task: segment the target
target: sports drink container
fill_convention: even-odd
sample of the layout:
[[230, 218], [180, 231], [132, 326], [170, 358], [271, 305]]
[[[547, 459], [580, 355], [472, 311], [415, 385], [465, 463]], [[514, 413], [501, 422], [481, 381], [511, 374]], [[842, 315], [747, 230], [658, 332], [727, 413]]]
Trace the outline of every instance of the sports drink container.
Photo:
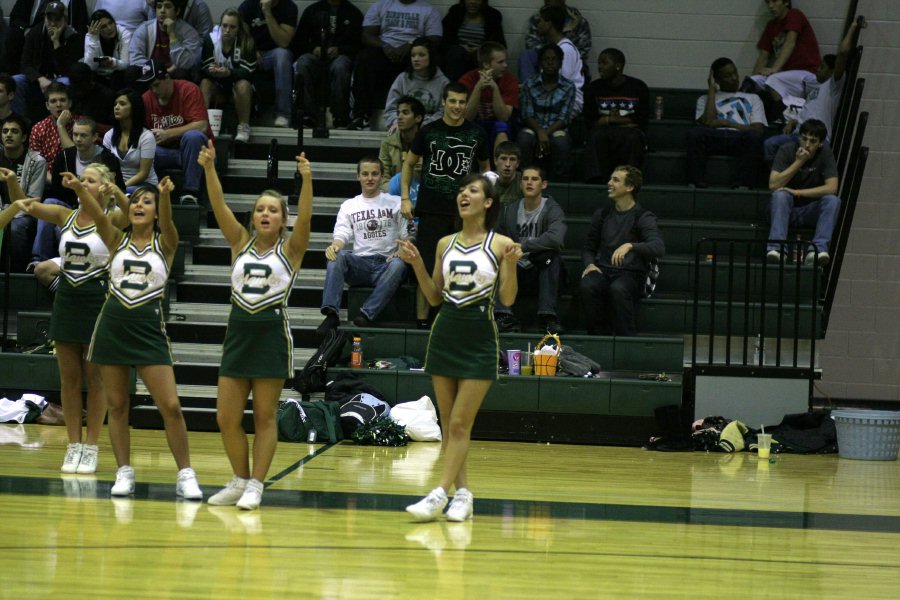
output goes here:
[[351, 363], [351, 368], [363, 368], [363, 360], [362, 341], [360, 336], [354, 336], [352, 344]]

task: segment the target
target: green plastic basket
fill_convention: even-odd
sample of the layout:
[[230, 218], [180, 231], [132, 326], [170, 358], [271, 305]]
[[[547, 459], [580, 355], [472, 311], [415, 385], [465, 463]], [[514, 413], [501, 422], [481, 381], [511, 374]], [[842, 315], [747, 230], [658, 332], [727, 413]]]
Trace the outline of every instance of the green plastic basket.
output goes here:
[[864, 460], [897, 460], [900, 449], [900, 412], [868, 410], [836, 410], [831, 412], [836, 424], [839, 452], [841, 458]]

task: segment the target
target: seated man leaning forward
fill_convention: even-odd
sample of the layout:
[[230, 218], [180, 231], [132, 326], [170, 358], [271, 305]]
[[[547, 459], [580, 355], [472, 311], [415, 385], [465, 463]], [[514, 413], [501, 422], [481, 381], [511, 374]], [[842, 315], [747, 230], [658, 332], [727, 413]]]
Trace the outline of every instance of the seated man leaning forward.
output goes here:
[[[805, 261], [809, 266], [816, 263], [825, 266], [830, 260], [829, 248], [832, 234], [840, 208], [840, 200], [837, 194], [839, 183], [838, 174], [833, 153], [824, 144], [827, 131], [824, 123], [816, 119], [809, 119], [802, 124], [799, 131], [799, 141], [786, 143], [778, 151], [770, 174], [769, 185], [772, 194], [770, 204], [770, 240], [786, 240], [789, 225], [800, 227], [816, 227], [812, 242], [815, 248], [807, 251]], [[778, 262], [784, 259], [784, 249], [777, 243], [769, 243], [767, 257], [770, 262]]]
[[[550, 333], [561, 333], [557, 310], [559, 285], [562, 272], [562, 253], [567, 227], [563, 210], [552, 197], [543, 195], [548, 183], [545, 171], [540, 166], [529, 166], [523, 170], [521, 178], [521, 197], [518, 201], [504, 205], [496, 227], [497, 232], [507, 236], [522, 246], [523, 256], [518, 262], [517, 268], [519, 291], [537, 291], [537, 312], [541, 327]], [[498, 297], [494, 312], [498, 328], [501, 332], [514, 330], [518, 323], [512, 313], [511, 307], [503, 305]]]
[[586, 318], [588, 334], [636, 336], [635, 309], [643, 294], [643, 285], [653, 258], [661, 258], [665, 252], [664, 242], [658, 228], [656, 216], [636, 202], [642, 182], [641, 170], [631, 166], [620, 166], [615, 168], [608, 183], [608, 194], [614, 204], [595, 211], [582, 252], [582, 261], [585, 266], [581, 277], [580, 293]]
[[[321, 336], [340, 325], [339, 310], [345, 281], [352, 286], [373, 286], [374, 290], [362, 306], [359, 314], [352, 321], [355, 326], [368, 327], [389, 302], [406, 275], [406, 263], [397, 257], [398, 241], [408, 238], [408, 222], [401, 214], [399, 197], [380, 191], [383, 166], [378, 158], [370, 156], [360, 159], [357, 169], [362, 194], [342, 202], [335, 225], [332, 242], [325, 251], [328, 262], [321, 311], [326, 317], [317, 330]], [[351, 240], [353, 244], [352, 253], [344, 249]]]

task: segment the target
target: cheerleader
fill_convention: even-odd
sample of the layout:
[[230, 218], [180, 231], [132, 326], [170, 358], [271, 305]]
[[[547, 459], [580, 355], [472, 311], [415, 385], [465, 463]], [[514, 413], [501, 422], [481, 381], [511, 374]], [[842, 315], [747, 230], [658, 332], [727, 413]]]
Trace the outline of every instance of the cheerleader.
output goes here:
[[[130, 372], [133, 365], [150, 393], [164, 422], [167, 441], [177, 466], [176, 495], [189, 500], [201, 500], [202, 492], [190, 463], [187, 431], [176, 388], [171, 350], [165, 327], [162, 302], [179, 238], [172, 217], [170, 196], [175, 186], [167, 176], [160, 182], [157, 189], [146, 185], [139, 186], [132, 194], [128, 208], [128, 225], [124, 230], [117, 228], [72, 173], [62, 173], [63, 185], [75, 191], [85, 211], [94, 218], [101, 238], [112, 255], [110, 261], [110, 289], [95, 326], [87, 359], [100, 366], [108, 401], [110, 439], [118, 466], [115, 482], [110, 491], [112, 496], [129, 496], [135, 491], [135, 472], [130, 460], [129, 401]], [[114, 188], [114, 184], [104, 184], [105, 191]]]
[[468, 488], [466, 462], [474, 420], [483, 400], [497, 376], [499, 347], [498, 332], [493, 317], [493, 299], [496, 290], [503, 305], [513, 305], [517, 291], [516, 265], [522, 254], [521, 245], [492, 230], [502, 207], [491, 180], [483, 174], [471, 174], [460, 180], [457, 205], [463, 229], [438, 241], [434, 271], [430, 277], [418, 250], [411, 242], [402, 242], [401, 258], [413, 267], [421, 289], [430, 304], [441, 308], [433, 324], [426, 353], [425, 371], [431, 374], [441, 420], [444, 461], [440, 484], [424, 498], [406, 509], [418, 521], [430, 521], [440, 516], [448, 501], [447, 491], [455, 485], [455, 493], [445, 516], [449, 521], [465, 521], [473, 515], [473, 497]]
[[[255, 510], [260, 504], [267, 472], [274, 456], [277, 440], [276, 410], [285, 381], [294, 374], [292, 338], [286, 310], [289, 294], [309, 243], [313, 193], [310, 164], [303, 154], [297, 157], [297, 169], [303, 179], [297, 216], [291, 235], [286, 234], [289, 213], [286, 199], [274, 190], [264, 190], [255, 203], [250, 219], [249, 230], [240, 224], [226, 203], [220, 181], [215, 169], [215, 150], [211, 141], [200, 153], [198, 161], [205, 171], [209, 200], [220, 228], [231, 249], [232, 261], [232, 305], [227, 328], [218, 380], [217, 420], [233, 474], [231, 481], [208, 501], [210, 505], [235, 505], [242, 510]], [[252, 470], [250, 463], [250, 448], [242, 424], [244, 409], [251, 394], [253, 399], [254, 436]]]

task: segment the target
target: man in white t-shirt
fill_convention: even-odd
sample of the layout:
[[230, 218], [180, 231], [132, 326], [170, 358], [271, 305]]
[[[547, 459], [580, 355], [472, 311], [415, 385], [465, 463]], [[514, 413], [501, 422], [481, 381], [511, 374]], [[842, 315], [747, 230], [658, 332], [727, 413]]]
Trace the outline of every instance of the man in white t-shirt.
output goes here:
[[[328, 261], [321, 311], [325, 318], [316, 331], [321, 335], [340, 326], [339, 309], [345, 281], [350, 286], [371, 286], [375, 289], [362, 306], [359, 314], [351, 322], [357, 327], [369, 326], [391, 299], [406, 275], [406, 264], [397, 255], [398, 241], [408, 239], [408, 223], [400, 212], [401, 202], [400, 197], [380, 191], [383, 167], [380, 160], [372, 155], [361, 159], [356, 167], [361, 188], [361, 194], [342, 202], [335, 224], [332, 243], [324, 250]], [[353, 242], [353, 252], [346, 250], [347, 244]]]
[[740, 80], [737, 69], [731, 59], [722, 57], [712, 63], [708, 80], [708, 94], [697, 99], [695, 118], [700, 126], [689, 129], [686, 139], [689, 182], [699, 188], [709, 187], [706, 178], [706, 162], [710, 154], [722, 154], [742, 157], [740, 176], [733, 186], [755, 187], [759, 177], [764, 129], [767, 124], [763, 103], [757, 95], [738, 91]]

